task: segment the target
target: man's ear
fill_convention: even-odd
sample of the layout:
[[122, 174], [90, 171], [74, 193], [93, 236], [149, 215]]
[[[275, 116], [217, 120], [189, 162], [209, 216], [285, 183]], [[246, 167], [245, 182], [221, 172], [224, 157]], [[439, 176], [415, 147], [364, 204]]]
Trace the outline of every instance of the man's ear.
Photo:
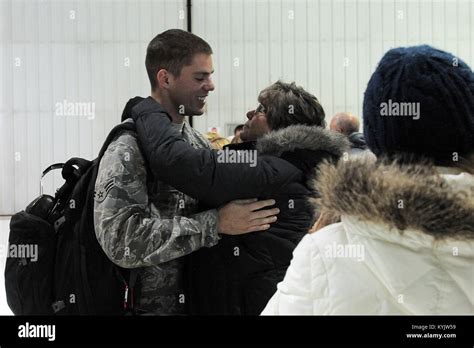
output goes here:
[[158, 86], [161, 88], [167, 89], [169, 86], [169, 75], [168, 71], [164, 69], [160, 69], [157, 74], [157, 78]]

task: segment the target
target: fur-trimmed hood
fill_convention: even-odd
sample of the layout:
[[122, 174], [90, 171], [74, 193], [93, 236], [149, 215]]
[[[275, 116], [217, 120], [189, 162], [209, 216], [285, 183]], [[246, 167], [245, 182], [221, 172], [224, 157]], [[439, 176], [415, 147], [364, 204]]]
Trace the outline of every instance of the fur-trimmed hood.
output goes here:
[[[430, 235], [437, 239], [450, 237], [462, 239], [474, 240], [474, 175], [463, 172], [456, 175], [441, 175], [438, 167], [426, 165], [415, 165], [401, 166], [395, 163], [384, 165], [360, 159], [348, 161], [339, 161], [337, 166], [326, 164], [321, 165], [318, 177], [313, 183], [314, 188], [321, 194], [321, 199], [310, 199], [317, 207], [330, 212], [353, 217], [366, 221], [385, 224], [392, 228], [401, 230], [410, 229], [418, 230]], [[474, 168], [473, 162], [468, 166]]]
[[317, 126], [297, 125], [292, 125], [285, 128], [273, 131], [261, 138], [257, 142], [257, 149], [261, 154], [266, 155], [280, 156], [285, 152], [291, 152], [297, 150], [324, 151], [337, 158], [342, 156], [344, 152], [349, 151], [350, 144], [346, 137], [340, 134]]

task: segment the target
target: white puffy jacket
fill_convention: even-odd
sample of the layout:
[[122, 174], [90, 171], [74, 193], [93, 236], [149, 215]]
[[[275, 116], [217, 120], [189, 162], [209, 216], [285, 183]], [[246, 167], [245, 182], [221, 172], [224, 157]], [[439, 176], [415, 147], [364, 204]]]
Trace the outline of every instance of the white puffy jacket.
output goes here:
[[293, 259], [284, 279], [262, 313], [265, 315], [360, 314], [474, 314], [474, 176], [460, 171], [444, 168], [411, 167], [403, 169], [395, 166], [378, 166], [374, 164], [348, 161], [339, 164], [337, 168], [327, 166], [322, 169], [317, 187], [322, 193], [322, 206], [326, 209], [341, 214], [341, 222], [327, 226], [315, 233], [306, 235], [294, 251]]

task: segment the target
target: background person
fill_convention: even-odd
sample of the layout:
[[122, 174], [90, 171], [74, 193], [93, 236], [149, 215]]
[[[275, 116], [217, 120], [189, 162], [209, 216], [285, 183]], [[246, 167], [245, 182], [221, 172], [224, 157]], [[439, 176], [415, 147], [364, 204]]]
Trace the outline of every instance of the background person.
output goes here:
[[330, 125], [330, 130], [338, 132], [346, 136], [351, 144], [351, 155], [359, 155], [363, 154], [367, 155], [370, 151], [367, 146], [363, 133], [359, 133], [360, 124], [359, 119], [351, 113], [342, 112], [335, 114], [331, 120]]
[[206, 133], [206, 138], [210, 143], [213, 149], [219, 150], [225, 148], [223, 147], [231, 143], [229, 140], [221, 136], [220, 135], [215, 127], [210, 131]]
[[230, 142], [230, 143], [234, 144], [239, 143], [243, 142], [242, 141], [240, 137], [240, 133], [242, 132], [244, 126], [243, 124], [239, 124], [241, 125], [237, 125], [234, 129], [234, 135], [228, 138]]

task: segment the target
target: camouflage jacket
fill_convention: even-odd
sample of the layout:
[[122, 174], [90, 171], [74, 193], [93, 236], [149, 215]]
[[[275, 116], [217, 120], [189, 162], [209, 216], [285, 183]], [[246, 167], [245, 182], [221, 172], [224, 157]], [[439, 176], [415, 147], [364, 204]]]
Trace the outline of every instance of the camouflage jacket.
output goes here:
[[[136, 300], [137, 307], [147, 313], [160, 314], [186, 314], [185, 308], [186, 296], [184, 292], [184, 256], [202, 247], [210, 247], [216, 244], [219, 238], [217, 231], [217, 210], [210, 210], [198, 213], [198, 202], [164, 183], [152, 180], [148, 175], [144, 159], [140, 151], [135, 133], [128, 132], [122, 134], [110, 144], [100, 163], [95, 187], [96, 195], [94, 206], [94, 220], [97, 239], [108, 257], [116, 264], [124, 268], [139, 268], [139, 296]], [[209, 143], [186, 123], [174, 126], [180, 127], [184, 138], [195, 147], [209, 147]]]

